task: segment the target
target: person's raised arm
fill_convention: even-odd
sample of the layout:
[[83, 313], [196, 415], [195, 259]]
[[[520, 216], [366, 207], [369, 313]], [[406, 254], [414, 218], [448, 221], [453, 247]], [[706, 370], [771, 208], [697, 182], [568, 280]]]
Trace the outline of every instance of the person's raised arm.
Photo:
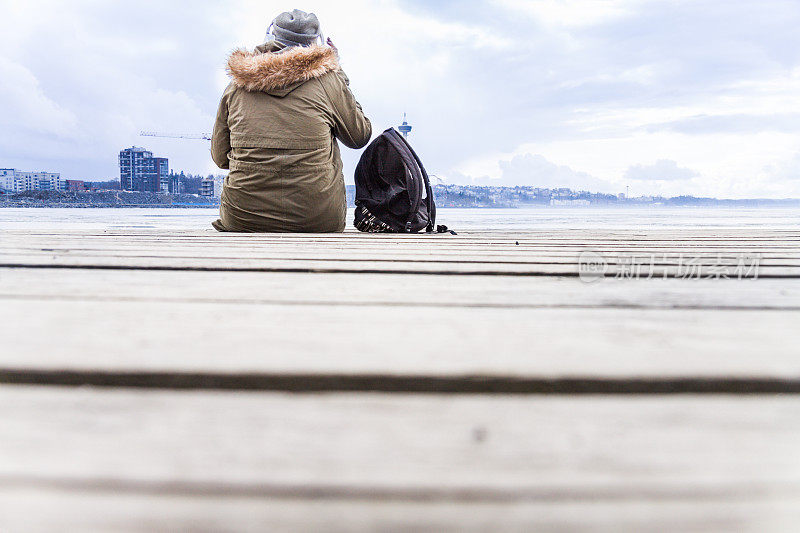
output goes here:
[[[339, 70], [321, 79], [324, 88], [332, 106], [334, 125], [334, 132], [337, 138], [346, 146], [353, 149], [363, 148], [370, 140], [372, 133], [372, 127], [370, 122], [364, 114], [362, 109], [349, 88], [349, 80], [342, 70]], [[329, 38], [328, 45], [338, 51]]]
[[221, 169], [229, 169], [229, 159], [228, 155], [231, 149], [230, 132], [228, 125], [228, 100], [229, 92], [227, 89], [221, 100], [213, 130], [211, 142], [211, 153], [214, 163]]

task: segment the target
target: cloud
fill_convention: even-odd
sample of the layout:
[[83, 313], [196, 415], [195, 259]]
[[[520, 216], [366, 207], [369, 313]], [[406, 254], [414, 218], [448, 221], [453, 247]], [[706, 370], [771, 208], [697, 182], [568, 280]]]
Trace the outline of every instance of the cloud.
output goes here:
[[76, 133], [77, 119], [75, 114], [64, 108], [46, 95], [35, 75], [24, 66], [0, 56], [0, 78], [6, 81], [0, 85], [0, 101], [3, 107], [3, 113], [0, 113], [0, 131], [9, 136], [4, 142], [9, 142], [19, 135], [20, 131], [44, 135], [70, 135]]
[[[5, 15], [7, 6], [13, 23], [6, 19], [4, 48], [0, 53], [0, 78], [13, 81], [0, 87], [0, 121], [8, 120], [14, 126], [0, 134], [0, 165], [28, 169], [43, 169], [61, 172], [67, 178], [106, 179], [118, 175], [117, 154], [124, 147], [143, 143], [139, 130], [184, 131], [208, 131], [217, 101], [215, 82], [227, 45], [214, 39], [197, 38], [201, 33], [226, 38], [214, 25], [215, 6], [209, 4], [196, 6], [190, 10], [146, 0], [135, 10], [125, 10], [118, 4], [78, 0], [67, 5], [52, 1], [24, 3], [0, 1], [0, 5]], [[148, 140], [146, 145], [161, 155], [169, 156], [173, 167], [200, 170], [208, 169], [208, 147], [205, 143], [175, 142]]]
[[766, 165], [761, 173], [762, 177], [774, 182], [786, 182], [791, 183], [793, 187], [800, 187], [800, 152], [796, 152], [794, 156], [787, 160], [773, 165]]
[[499, 163], [502, 174], [502, 181], [508, 184], [529, 184], [539, 187], [553, 188], [566, 187], [582, 190], [601, 191], [607, 191], [613, 189], [613, 185], [592, 176], [587, 173], [576, 171], [565, 165], [558, 165], [546, 159], [540, 155], [526, 154], [516, 156], [509, 161], [503, 161]]
[[486, 175], [478, 177], [471, 177], [463, 173], [454, 173], [447, 176], [449, 183], [462, 183], [479, 185], [512, 186], [522, 185], [546, 188], [561, 188], [565, 187], [577, 190], [588, 190], [592, 192], [610, 192], [616, 189], [615, 185], [606, 181], [596, 178], [585, 172], [581, 172], [564, 165], [558, 165], [537, 154], [525, 154], [515, 156], [509, 160], [499, 160], [500, 177], [493, 178]]
[[559, 27], [576, 28], [591, 26], [631, 14], [633, 7], [642, 0], [608, 0], [600, 2], [596, 0], [540, 0], [533, 2], [526, 0], [499, 0], [499, 4], [509, 9], [521, 12], [544, 24]]
[[687, 168], [679, 167], [675, 161], [663, 159], [651, 165], [637, 165], [629, 167], [624, 176], [624, 180], [635, 180], [648, 181], [652, 180], [665, 181], [673, 181], [688, 180], [697, 176], [697, 173]]
[[666, 130], [695, 135], [724, 132], [729, 133], [740, 133], [749, 134], [767, 131], [774, 131], [800, 133], [800, 113], [796, 112], [783, 113], [755, 114], [736, 113], [720, 115], [698, 115], [665, 123], [649, 125], [646, 130], [652, 132]]
[[[464, 1], [386, 0], [307, 0], [303, 8], [318, 13], [325, 32], [336, 40], [354, 92], [378, 131], [398, 124], [406, 110], [415, 129], [410, 139], [432, 173], [447, 176], [480, 176], [510, 184], [516, 180], [600, 190], [617, 188], [631, 174], [662, 177], [635, 179], [637, 187], [668, 187], [680, 194], [748, 195], [760, 185], [767, 194], [785, 194], [792, 173], [763, 171], [770, 165], [783, 168], [800, 147], [800, 48], [796, 45], [800, 14], [795, 2], [785, 0], [676, 2], [668, 0]], [[116, 153], [123, 147], [139, 143], [170, 159], [172, 168], [205, 173], [215, 170], [204, 142], [139, 138], [138, 131], [207, 132], [225, 84], [224, 60], [231, 48], [260, 44], [270, 20], [286, 5], [253, 0], [196, 0], [188, 10], [185, 3], [142, 0], [133, 11], [121, 2], [39, 0], [28, 2], [0, 0], [4, 21], [4, 43], [0, 53], [0, 115], [0, 165], [60, 171], [69, 177], [96, 179], [118, 175]], [[698, 173], [689, 179], [680, 167], [641, 166], [641, 161], [680, 161]], [[344, 150], [346, 180], [350, 181], [359, 152]]]

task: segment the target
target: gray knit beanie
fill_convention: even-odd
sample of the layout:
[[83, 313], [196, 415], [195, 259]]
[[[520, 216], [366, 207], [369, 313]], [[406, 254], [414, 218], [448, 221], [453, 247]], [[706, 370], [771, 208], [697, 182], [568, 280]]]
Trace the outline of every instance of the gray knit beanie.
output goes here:
[[277, 44], [282, 48], [298, 46], [310, 46], [321, 37], [319, 20], [315, 14], [296, 9], [290, 12], [284, 12], [279, 15], [273, 20], [267, 33], [267, 42], [273, 42]]

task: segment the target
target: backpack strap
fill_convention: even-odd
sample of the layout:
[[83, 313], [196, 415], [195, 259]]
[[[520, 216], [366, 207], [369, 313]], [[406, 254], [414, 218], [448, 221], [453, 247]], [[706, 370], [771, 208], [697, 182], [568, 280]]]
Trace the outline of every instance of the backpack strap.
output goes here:
[[419, 167], [426, 188], [427, 196], [427, 204], [429, 216], [429, 222], [425, 232], [429, 233], [434, 232], [436, 215], [436, 210], [433, 192], [429, 177], [419, 157], [411, 146], [405, 138], [392, 129], [398, 139], [400, 139], [407, 148]]
[[[416, 194], [412, 204], [410, 213], [405, 226], [405, 232], [410, 233], [413, 220], [417, 213], [422, 199], [422, 191], [419, 185], [426, 186], [427, 181], [424, 169], [418, 163], [418, 159], [408, 144], [392, 127], [385, 132], [387, 139], [400, 155], [406, 168], [407, 186], [410, 195], [412, 190], [410, 180], [414, 180], [414, 185], [413, 189]], [[428, 194], [429, 199], [432, 196]]]

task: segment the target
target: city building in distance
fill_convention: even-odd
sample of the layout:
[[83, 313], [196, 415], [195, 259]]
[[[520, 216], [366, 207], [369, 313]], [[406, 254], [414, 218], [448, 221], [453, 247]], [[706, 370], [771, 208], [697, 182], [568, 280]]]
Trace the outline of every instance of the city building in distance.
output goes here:
[[13, 192], [13, 188], [14, 180], [15, 169], [0, 169], [0, 190], [7, 192]]
[[203, 179], [201, 183], [200, 195], [207, 198], [213, 198], [219, 200], [221, 196], [224, 179], [224, 176], [210, 176]]
[[88, 190], [85, 181], [81, 180], [65, 180], [65, 186], [64, 190], [71, 192], [80, 192]]
[[153, 157], [153, 153], [143, 148], [133, 146], [121, 151], [119, 155], [120, 176], [121, 188], [128, 191], [172, 193], [177, 192], [177, 180], [170, 179], [168, 158]]
[[61, 178], [60, 173], [40, 172], [33, 172], [21, 171], [14, 169], [0, 169], [0, 189], [10, 192], [20, 192], [38, 190], [65, 190], [67, 184]]

